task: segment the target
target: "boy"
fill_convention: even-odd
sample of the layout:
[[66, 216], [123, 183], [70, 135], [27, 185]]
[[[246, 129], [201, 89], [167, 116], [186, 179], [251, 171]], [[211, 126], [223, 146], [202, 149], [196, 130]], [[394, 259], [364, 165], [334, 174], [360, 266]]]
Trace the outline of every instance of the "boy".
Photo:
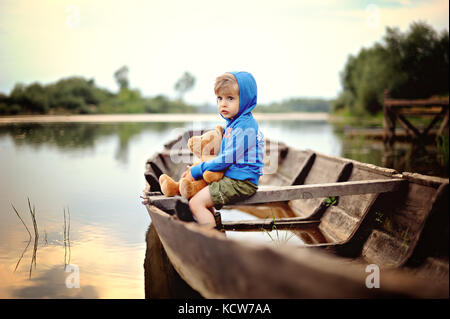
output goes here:
[[189, 206], [198, 224], [206, 224], [215, 225], [214, 215], [214, 207], [219, 210], [223, 205], [244, 199], [252, 195], [257, 191], [259, 178], [262, 174], [264, 151], [263, 135], [258, 131], [258, 125], [251, 112], [257, 104], [257, 87], [253, 76], [247, 72], [229, 72], [217, 77], [214, 89], [217, 99], [218, 110], [220, 114], [226, 121], [220, 152], [216, 158], [192, 167], [188, 171], [186, 178], [200, 180], [205, 171], [226, 171], [222, 180], [212, 183], [203, 189], [190, 199]]

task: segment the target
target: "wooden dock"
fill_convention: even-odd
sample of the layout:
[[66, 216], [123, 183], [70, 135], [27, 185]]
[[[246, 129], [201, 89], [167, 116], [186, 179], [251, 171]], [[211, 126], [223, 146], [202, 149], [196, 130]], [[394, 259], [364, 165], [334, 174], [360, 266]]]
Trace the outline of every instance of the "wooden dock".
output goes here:
[[[389, 97], [389, 92], [385, 90], [384, 99], [384, 119], [383, 124], [384, 132], [383, 141], [391, 148], [397, 138], [396, 125], [397, 121], [402, 126], [411, 140], [416, 141], [424, 141], [433, 129], [441, 120], [441, 124], [435, 133], [435, 138], [440, 138], [444, 132], [444, 129], [448, 131], [449, 111], [449, 98], [410, 99], [393, 99]], [[432, 118], [428, 125], [421, 129], [411, 123], [408, 119], [409, 116], [431, 117]]]

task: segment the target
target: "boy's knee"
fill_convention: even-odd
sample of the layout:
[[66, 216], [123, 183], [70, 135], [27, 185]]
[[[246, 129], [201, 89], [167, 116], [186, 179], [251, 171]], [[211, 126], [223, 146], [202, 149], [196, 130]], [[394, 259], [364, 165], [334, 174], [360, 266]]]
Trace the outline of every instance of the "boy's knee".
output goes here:
[[195, 205], [194, 199], [192, 197], [189, 201], [189, 207], [192, 211]]
[[191, 211], [195, 211], [198, 206], [199, 208], [199, 203], [196, 197], [195, 196], [193, 197], [189, 200], [189, 207]]

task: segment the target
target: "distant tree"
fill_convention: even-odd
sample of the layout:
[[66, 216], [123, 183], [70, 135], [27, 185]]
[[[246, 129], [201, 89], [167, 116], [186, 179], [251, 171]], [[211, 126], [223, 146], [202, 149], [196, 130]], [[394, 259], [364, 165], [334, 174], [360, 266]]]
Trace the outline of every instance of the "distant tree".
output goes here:
[[179, 99], [182, 100], [185, 93], [193, 88], [196, 80], [195, 77], [188, 72], [186, 71], [176, 83], [174, 87], [174, 89], [178, 92], [179, 96]]
[[333, 103], [333, 110], [345, 110], [354, 115], [361, 115], [367, 113], [374, 114], [382, 110], [383, 98], [383, 92], [389, 89], [391, 97], [400, 98], [424, 98], [436, 95], [448, 95], [449, 75], [449, 34], [446, 30], [439, 34], [430, 26], [423, 22], [413, 22], [407, 32], [401, 33], [398, 28], [387, 28], [382, 43], [376, 43], [372, 48], [364, 48], [355, 56], [350, 56], [341, 74], [342, 92]]
[[129, 70], [127, 66], [122, 66], [121, 68], [117, 70], [114, 74], [114, 76], [118, 85], [119, 85], [120, 90], [127, 89], [128, 89], [129, 85], [128, 76]]

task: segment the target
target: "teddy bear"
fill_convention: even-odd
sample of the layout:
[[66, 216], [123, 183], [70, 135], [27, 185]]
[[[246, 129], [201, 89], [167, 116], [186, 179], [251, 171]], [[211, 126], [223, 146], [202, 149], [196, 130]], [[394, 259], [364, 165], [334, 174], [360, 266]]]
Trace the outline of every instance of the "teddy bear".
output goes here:
[[[223, 178], [225, 172], [219, 172], [205, 171], [203, 174], [203, 179], [193, 181], [186, 178], [185, 177], [190, 167], [189, 165], [188, 168], [181, 176], [179, 181], [177, 182], [167, 175], [163, 174], [159, 177], [159, 181], [162, 193], [168, 197], [180, 195], [188, 199], [192, 198], [198, 192], [209, 184]], [[193, 136], [188, 140], [187, 145], [191, 151], [200, 161], [192, 165], [193, 166], [201, 164], [203, 162], [208, 161], [216, 157], [220, 150], [220, 146], [222, 141], [223, 129], [220, 125], [213, 130], [205, 132], [202, 136]]]

